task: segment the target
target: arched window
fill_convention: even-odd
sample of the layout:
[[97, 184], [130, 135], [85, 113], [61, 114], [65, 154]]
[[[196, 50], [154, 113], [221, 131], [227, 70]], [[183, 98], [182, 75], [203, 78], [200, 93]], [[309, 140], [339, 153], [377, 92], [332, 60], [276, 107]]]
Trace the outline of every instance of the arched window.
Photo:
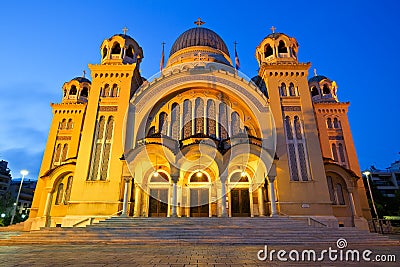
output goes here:
[[150, 128], [148, 132], [148, 135], [146, 136], [151, 136], [155, 134], [155, 126], [154, 126], [150, 127]]
[[340, 127], [340, 123], [338, 119], [336, 118], [334, 118], [333, 122], [333, 126], [335, 129], [339, 129]]
[[232, 175], [230, 178], [230, 183], [234, 183], [249, 182], [249, 180], [247, 176], [248, 175], [244, 175], [240, 172], [237, 172], [233, 174]]
[[165, 183], [169, 182], [169, 179], [167, 175], [163, 172], [157, 172], [158, 175], [152, 175], [150, 181], [152, 183]]
[[271, 46], [269, 45], [271, 44], [267, 44], [264, 48], [264, 54], [265, 58], [266, 58], [273, 55], [273, 50]]
[[209, 99], [207, 102], [207, 115], [206, 113], [207, 121], [207, 134], [212, 137], [216, 138], [216, 121], [215, 104], [213, 100]]
[[197, 182], [209, 182], [208, 179], [208, 177], [203, 173], [199, 171], [199, 172], [194, 173], [190, 178], [190, 183]]
[[296, 58], [297, 58], [297, 54], [293, 46], [292, 51], [292, 55]]
[[345, 205], [344, 193], [342, 187], [342, 185], [338, 183], [337, 185], [336, 183], [337, 196], [338, 204], [341, 205]]
[[228, 122], [227, 105], [223, 102], [222, 101], [219, 105], [219, 123], [218, 125], [219, 129], [220, 139], [227, 139], [228, 137], [228, 130], [227, 132], [228, 126]]
[[110, 96], [110, 88], [109, 84], [105, 84], [103, 90], [103, 95], [101, 96], [106, 97]]
[[113, 84], [113, 86], [111, 90], [111, 94], [109, 94], [113, 97], [117, 97], [118, 95], [118, 86], [117, 84]]
[[186, 99], [183, 104], [183, 117], [184, 115], [183, 122], [184, 125], [183, 130], [183, 138], [187, 138], [191, 136], [192, 134], [192, 104], [190, 100]]
[[304, 144], [302, 143], [298, 143], [298, 151], [301, 174], [301, 177], [303, 181], [308, 181], [307, 160], [306, 162], [306, 160]]
[[107, 49], [105, 46], [103, 49], [103, 57], [101, 58], [105, 59], [107, 55]]
[[332, 127], [332, 122], [331, 118], [328, 118], [327, 121], [327, 126], [330, 130]]
[[67, 125], [67, 129], [73, 129], [73, 120], [71, 119], [69, 119]]
[[63, 188], [64, 187], [63, 183], [61, 183], [58, 185], [56, 198], [55, 203], [55, 205], [58, 205], [63, 203], [63, 197], [64, 193]]
[[291, 179], [294, 181], [299, 181], [299, 176], [298, 172], [297, 161], [295, 145], [294, 143], [289, 143], [288, 146], [289, 158], [289, 162], [291, 173]]
[[100, 180], [104, 180], [103, 181], [107, 180], [109, 164], [110, 157], [111, 145], [113, 133], [114, 119], [111, 115], [108, 119], [105, 131], [105, 135], [103, 148], [102, 155], [102, 162], [101, 167]]
[[67, 90], [63, 90], [63, 97], [66, 97], [67, 95]]
[[340, 142], [338, 146], [340, 161], [342, 162], [346, 162], [345, 154], [343, 145], [342, 145]]
[[70, 196], [72, 187], [72, 184], [73, 176], [69, 176], [67, 182], [66, 190], [65, 191], [64, 204], [67, 205], [69, 200], [70, 200]]
[[204, 133], [204, 103], [203, 99], [199, 98], [196, 98], [195, 103], [195, 133]]
[[90, 180], [96, 180], [98, 176], [99, 167], [100, 163], [101, 152], [103, 143], [105, 118], [104, 116], [101, 116], [96, 126], [95, 143], [94, 141], [93, 149], [91, 166], [91, 170], [90, 174], [88, 178]]
[[131, 45], [127, 48], [126, 52], [126, 56], [132, 58], [133, 60], [134, 55], [134, 51], [132, 46]]
[[331, 202], [333, 203], [331, 204], [336, 204], [336, 202], [334, 190], [332, 178], [331, 176], [327, 176], [327, 181], [329, 193]]
[[180, 128], [180, 108], [179, 104], [175, 103], [172, 104], [171, 113], [171, 134], [173, 139], [178, 140], [180, 135], [179, 136]]
[[67, 127], [67, 123], [66, 119], [63, 119], [60, 124], [60, 127], [58, 128], [62, 129], [66, 129]]
[[117, 41], [112, 48], [111, 53], [112, 54], [120, 54], [121, 52], [121, 48], [119, 43]]
[[238, 113], [237, 112], [233, 112], [231, 115], [231, 128], [232, 136], [236, 135], [240, 133], [240, 118]]
[[283, 96], [287, 96], [286, 84], [285, 83], [281, 83], [280, 90], [280, 95]]
[[168, 126], [167, 117], [167, 113], [165, 112], [161, 112], [159, 115], [159, 121], [158, 128], [158, 132], [163, 134], [166, 135], [167, 133]]
[[294, 119], [294, 123], [296, 138], [299, 140], [303, 139], [302, 138], [302, 132], [301, 127], [300, 120], [298, 116], [295, 116]]
[[65, 161], [67, 157], [68, 148], [68, 144], [64, 144], [62, 151], [61, 162], [65, 162]]
[[80, 95], [82, 97], [86, 97], [87, 99], [88, 95], [88, 88], [87, 87], [83, 87], [83, 88]]
[[288, 140], [293, 140], [293, 134], [291, 124], [290, 117], [288, 116], [285, 117], [285, 122], [286, 132]]
[[314, 85], [311, 89], [311, 96], [313, 97], [319, 95], [319, 91], [318, 90]]
[[323, 94], [330, 94], [331, 92], [328, 85], [326, 84], [324, 84], [323, 89]]
[[338, 162], [338, 159], [337, 148], [335, 144], [332, 144], [332, 150], [333, 160], [336, 162]]
[[289, 95], [292, 96], [296, 96], [296, 90], [293, 83], [290, 83], [289, 88]]
[[56, 164], [58, 164], [60, 159], [61, 151], [61, 144], [58, 144], [55, 149], [54, 153], [53, 154], [53, 167]]
[[278, 53], [285, 53], [289, 52], [287, 50], [287, 48], [285, 44], [284, 41], [280, 40], [279, 43], [278, 49]]
[[69, 92], [69, 95], [76, 95], [77, 93], [77, 89], [75, 85], [72, 85]]

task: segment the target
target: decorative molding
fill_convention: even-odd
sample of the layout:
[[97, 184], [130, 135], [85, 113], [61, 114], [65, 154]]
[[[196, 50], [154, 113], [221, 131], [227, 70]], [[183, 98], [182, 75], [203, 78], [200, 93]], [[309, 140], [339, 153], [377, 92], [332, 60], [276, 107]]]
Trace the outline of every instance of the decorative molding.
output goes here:
[[118, 110], [118, 106], [100, 106], [99, 111], [108, 112], [113, 112]]
[[56, 140], [71, 140], [71, 136], [57, 136]]
[[283, 106], [282, 109], [284, 111], [301, 111], [301, 106]]
[[344, 137], [342, 136], [329, 136], [329, 140], [344, 140]]

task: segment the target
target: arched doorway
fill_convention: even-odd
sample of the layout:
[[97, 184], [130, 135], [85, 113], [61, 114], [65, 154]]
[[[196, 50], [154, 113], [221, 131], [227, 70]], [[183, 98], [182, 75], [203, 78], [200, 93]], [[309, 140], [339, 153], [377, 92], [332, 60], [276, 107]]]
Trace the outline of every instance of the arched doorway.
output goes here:
[[149, 195], [148, 217], [167, 217], [169, 214], [169, 201], [168, 203], [169, 195], [169, 178], [166, 173], [160, 171], [154, 172], [150, 178]]
[[198, 171], [191, 175], [189, 180], [190, 196], [190, 217], [209, 217], [210, 211], [210, 183], [209, 178], [204, 172]]
[[230, 195], [230, 203], [231, 213], [230, 211], [232, 217], [250, 217], [251, 215], [250, 195], [249, 188], [249, 179], [246, 173], [242, 172], [234, 172], [230, 178], [230, 188], [231, 186]]

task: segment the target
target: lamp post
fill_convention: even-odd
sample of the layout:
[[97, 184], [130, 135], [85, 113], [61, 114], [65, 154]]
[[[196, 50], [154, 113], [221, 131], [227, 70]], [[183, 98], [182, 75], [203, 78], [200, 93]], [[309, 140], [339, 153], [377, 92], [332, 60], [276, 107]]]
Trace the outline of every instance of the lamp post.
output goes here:
[[19, 190], [17, 195], [16, 202], [15, 201], [14, 206], [11, 219], [10, 224], [11, 226], [13, 223], [14, 219], [16, 211], [16, 210], [18, 203], [21, 190], [23, 183], [24, 177], [30, 173], [26, 170], [21, 170], [20, 173], [22, 176], [22, 178], [20, 184]]
[[[372, 172], [366, 171], [362, 173], [366, 176], [366, 179], [368, 187], [370, 197], [376, 218], [380, 226], [382, 234], [383, 232], [383, 231], [381, 223], [380, 224], [378, 213], [376, 208], [375, 203], [372, 192], [371, 187], [369, 180], [369, 175], [370, 177], [371, 173]], [[375, 228], [375, 223], [374, 226]], [[371, 178], [372, 180], [372, 177]]]

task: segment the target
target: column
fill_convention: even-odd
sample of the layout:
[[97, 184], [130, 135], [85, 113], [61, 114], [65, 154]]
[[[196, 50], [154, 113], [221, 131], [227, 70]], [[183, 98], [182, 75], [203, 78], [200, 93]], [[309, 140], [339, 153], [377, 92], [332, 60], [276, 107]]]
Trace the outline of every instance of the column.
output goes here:
[[261, 185], [258, 189], [258, 196], [259, 212], [259, 216], [265, 216], [264, 200], [263, 193], [263, 185]]
[[357, 213], [355, 205], [353, 191], [351, 190], [349, 190], [349, 194], [350, 204], [352, 212], [353, 217], [357, 217]]
[[128, 201], [129, 195], [129, 184], [132, 178], [133, 177], [128, 176], [124, 178], [125, 183], [124, 192], [123, 207], [121, 215], [121, 217], [125, 217], [129, 216], [127, 214]]
[[47, 216], [45, 217], [49, 216], [50, 209], [51, 205], [52, 194], [51, 191], [48, 191], [46, 200], [45, 207], [43, 214], [43, 216]]
[[171, 217], [177, 217], [177, 183], [179, 179], [179, 176], [177, 175], [172, 176], [171, 174], [171, 178], [173, 182], [172, 199], [172, 212]]
[[279, 215], [277, 213], [276, 202], [275, 195], [274, 182], [276, 177], [271, 175], [268, 175], [269, 189], [270, 193], [271, 209], [271, 217], [275, 217]]
[[134, 217], [140, 217], [140, 207], [141, 191], [140, 186], [136, 183], [134, 184], [135, 188], [135, 198], [134, 213]]
[[221, 186], [221, 217], [228, 217], [226, 207], [226, 183], [227, 177], [225, 176], [220, 176]]

